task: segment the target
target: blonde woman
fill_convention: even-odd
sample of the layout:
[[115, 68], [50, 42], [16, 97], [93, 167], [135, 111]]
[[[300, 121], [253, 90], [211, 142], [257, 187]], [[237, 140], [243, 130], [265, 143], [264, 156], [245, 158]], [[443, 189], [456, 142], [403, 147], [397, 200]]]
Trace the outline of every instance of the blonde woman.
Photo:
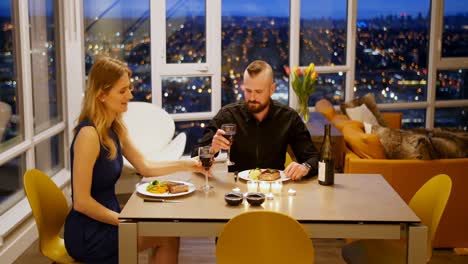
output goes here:
[[[151, 162], [146, 160], [134, 146], [128, 136], [122, 120], [122, 113], [126, 111], [128, 103], [132, 98], [132, 86], [130, 82], [131, 71], [120, 61], [106, 57], [98, 60], [91, 69], [84, 101], [70, 150], [72, 173], [71, 172], [73, 206], [66, 220], [65, 227], [65, 245], [69, 254], [78, 261], [88, 263], [118, 263], [118, 217], [120, 210], [115, 193], [115, 184], [121, 174], [124, 155], [142, 176], [156, 176], [184, 170], [189, 171], [202, 171], [200, 164], [193, 160], [189, 160], [166, 162]], [[179, 239], [175, 237], [170, 238], [156, 237], [141, 237], [137, 248], [141, 250], [156, 247], [155, 254], [150, 261], [160, 263], [177, 263], [179, 244]]]

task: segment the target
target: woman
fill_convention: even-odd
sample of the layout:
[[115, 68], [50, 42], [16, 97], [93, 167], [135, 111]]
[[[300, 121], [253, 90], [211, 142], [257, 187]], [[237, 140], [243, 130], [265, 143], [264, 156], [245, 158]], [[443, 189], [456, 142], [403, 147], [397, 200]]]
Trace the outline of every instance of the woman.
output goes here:
[[[134, 146], [128, 136], [122, 120], [122, 113], [126, 111], [128, 103], [133, 97], [131, 93], [132, 87], [130, 81], [131, 71], [120, 61], [109, 58], [102, 58], [95, 63], [91, 69], [84, 101], [70, 150], [72, 170], [71, 174], [73, 207], [66, 220], [64, 237], [67, 250], [70, 255], [78, 261], [89, 263], [118, 263], [118, 217], [120, 210], [115, 193], [115, 184], [121, 174], [123, 163], [123, 154], [142, 176], [156, 176], [183, 170], [190, 171], [202, 171], [200, 164], [193, 160], [187, 160], [167, 162], [154, 162], [146, 161], [142, 155]], [[138, 249], [143, 250], [153, 247], [157, 248], [151, 261], [159, 263], [177, 263], [179, 244], [179, 238], [147, 237], [139, 238]]]

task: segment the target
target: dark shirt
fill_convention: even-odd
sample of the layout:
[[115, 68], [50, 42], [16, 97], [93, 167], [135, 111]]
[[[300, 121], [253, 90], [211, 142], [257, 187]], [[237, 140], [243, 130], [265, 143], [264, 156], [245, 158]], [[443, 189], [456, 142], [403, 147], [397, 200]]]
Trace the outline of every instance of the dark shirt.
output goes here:
[[305, 125], [297, 113], [290, 107], [283, 105], [276, 101], [270, 100], [269, 112], [263, 121], [259, 122], [250, 112], [244, 102], [239, 102], [227, 105], [220, 110], [205, 129], [203, 137], [198, 142], [192, 152], [192, 156], [197, 156], [198, 147], [211, 144], [213, 137], [222, 124], [229, 123], [235, 123], [237, 127], [230, 153], [230, 159], [236, 164], [229, 167], [229, 171], [239, 171], [256, 168], [270, 168], [284, 170], [285, 157], [288, 145], [290, 145], [298, 163], [307, 162], [311, 167], [307, 176], [312, 176], [317, 175], [318, 153], [312, 143], [310, 134]]

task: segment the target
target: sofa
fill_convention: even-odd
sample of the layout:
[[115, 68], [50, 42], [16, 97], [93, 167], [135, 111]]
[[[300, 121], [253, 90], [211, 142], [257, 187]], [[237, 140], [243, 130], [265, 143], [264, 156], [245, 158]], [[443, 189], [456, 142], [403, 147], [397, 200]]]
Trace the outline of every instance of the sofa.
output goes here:
[[[366, 134], [362, 122], [351, 120], [346, 116], [336, 111], [331, 103], [324, 99], [317, 102], [315, 110], [321, 113], [338, 129], [343, 133], [346, 145], [346, 149], [344, 169], [344, 173], [377, 173], [382, 175], [407, 204], [421, 186], [432, 177], [438, 174], [445, 174], [449, 175], [453, 183], [450, 197], [433, 242], [433, 248], [468, 248], [468, 205], [465, 192], [468, 188], [468, 158], [422, 160], [418, 159], [387, 159], [377, 136], [373, 134]], [[401, 127], [401, 113], [382, 113], [383, 118], [389, 127], [397, 128]]]

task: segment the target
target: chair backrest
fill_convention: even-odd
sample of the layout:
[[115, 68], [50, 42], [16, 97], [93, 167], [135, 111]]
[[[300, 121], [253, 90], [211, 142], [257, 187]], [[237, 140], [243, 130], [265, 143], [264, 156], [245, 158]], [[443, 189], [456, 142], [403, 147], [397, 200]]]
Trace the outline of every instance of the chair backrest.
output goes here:
[[444, 174], [440, 174], [433, 177], [424, 184], [415, 194], [412, 198], [409, 203], [410, 208], [418, 215], [424, 225], [428, 226], [428, 239], [427, 243], [428, 253], [427, 260], [430, 260], [432, 253], [432, 243], [438, 226], [451, 192], [452, 182], [449, 176]]
[[305, 263], [309, 264], [314, 263], [314, 250], [312, 242], [303, 228], [297, 221], [287, 215], [271, 211], [253, 211], [241, 214], [231, 219], [224, 227], [218, 239], [216, 249], [217, 263], [221, 264], [240, 263], [293, 263], [298, 264]]
[[6, 129], [6, 127], [10, 120], [12, 111], [10, 105], [4, 102], [1, 102], [0, 100], [0, 142], [2, 141], [4, 133]]
[[155, 150], [161, 149], [167, 145], [172, 139], [174, 135], [175, 129], [174, 121], [168, 113], [160, 107], [150, 103], [142, 102], [130, 102], [128, 105], [128, 110], [123, 116], [123, 120], [128, 130], [129, 136], [139, 151], [145, 154]]
[[39, 235], [39, 241], [41, 253], [49, 258], [53, 259], [59, 249], [55, 248], [58, 244], [57, 240], [61, 239], [59, 236], [60, 231], [66, 219], [69, 209], [67, 202], [62, 192], [48, 176], [39, 170], [33, 169], [26, 172], [23, 179], [25, 192], [32, 210], [32, 213], [35, 219]]

